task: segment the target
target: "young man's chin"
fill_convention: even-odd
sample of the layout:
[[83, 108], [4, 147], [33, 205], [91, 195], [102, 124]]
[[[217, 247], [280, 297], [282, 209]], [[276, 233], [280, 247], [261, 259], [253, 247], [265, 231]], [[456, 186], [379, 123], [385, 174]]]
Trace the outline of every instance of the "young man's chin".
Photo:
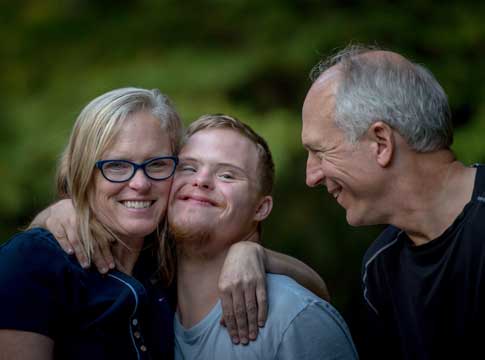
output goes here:
[[191, 218], [185, 219], [180, 219], [176, 221], [173, 220], [169, 222], [169, 229], [172, 236], [175, 240], [180, 241], [188, 241], [202, 237], [205, 237], [212, 232], [213, 228], [212, 224], [207, 224], [207, 222], [201, 221], [197, 219]]

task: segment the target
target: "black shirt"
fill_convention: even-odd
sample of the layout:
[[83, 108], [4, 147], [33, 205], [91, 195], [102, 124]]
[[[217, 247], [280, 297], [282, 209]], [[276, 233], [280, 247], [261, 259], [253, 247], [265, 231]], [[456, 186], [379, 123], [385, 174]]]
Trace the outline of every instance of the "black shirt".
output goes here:
[[482, 342], [485, 337], [485, 167], [477, 166], [474, 189], [472, 198], [455, 221], [442, 235], [430, 242], [420, 246], [412, 246], [411, 241], [403, 231], [390, 225], [370, 247], [364, 257], [362, 275], [364, 301], [367, 319], [366, 334], [368, 338], [362, 354], [365, 358], [414, 359], [434, 359], [465, 358], [473, 353], [480, 358], [485, 357]]
[[46, 335], [54, 340], [55, 359], [169, 359], [173, 357], [173, 322], [174, 310], [170, 294], [153, 275], [156, 270], [156, 263], [150, 253], [143, 252], [136, 264], [132, 277], [116, 270], [111, 271], [106, 275], [101, 275], [95, 270], [83, 270], [74, 257], [66, 254], [47, 230], [37, 228], [16, 235], [0, 247], [0, 328], [27, 331]]

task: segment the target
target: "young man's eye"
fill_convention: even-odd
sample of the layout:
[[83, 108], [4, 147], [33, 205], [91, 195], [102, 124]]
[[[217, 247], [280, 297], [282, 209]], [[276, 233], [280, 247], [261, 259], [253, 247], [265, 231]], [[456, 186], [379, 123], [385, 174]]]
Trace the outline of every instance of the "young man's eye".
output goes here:
[[194, 172], [196, 171], [195, 167], [187, 165], [183, 165], [179, 167], [180, 170], [184, 172]]
[[227, 173], [223, 173], [218, 176], [223, 179], [228, 180], [234, 179], [234, 176], [231, 174]]

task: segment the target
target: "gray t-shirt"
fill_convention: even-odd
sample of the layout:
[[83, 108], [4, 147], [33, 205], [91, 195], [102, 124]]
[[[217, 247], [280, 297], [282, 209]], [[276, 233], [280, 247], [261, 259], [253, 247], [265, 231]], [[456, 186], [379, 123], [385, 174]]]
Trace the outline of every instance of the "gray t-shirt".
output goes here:
[[228, 359], [286, 359], [290, 360], [339, 359], [357, 359], [358, 357], [348, 329], [343, 319], [335, 308], [286, 276], [271, 274], [267, 274], [268, 302], [268, 317], [265, 327], [260, 329], [257, 340], [245, 345], [233, 345], [226, 329], [219, 324], [222, 313], [220, 301], [215, 305], [206, 317], [190, 329], [185, 329], [182, 325], [177, 314], [174, 321], [175, 341], [175, 359], [207, 360]]

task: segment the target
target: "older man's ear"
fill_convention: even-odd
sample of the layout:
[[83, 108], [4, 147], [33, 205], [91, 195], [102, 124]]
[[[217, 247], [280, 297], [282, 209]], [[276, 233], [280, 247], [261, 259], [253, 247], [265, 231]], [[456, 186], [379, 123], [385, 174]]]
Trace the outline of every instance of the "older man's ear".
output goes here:
[[376, 121], [378, 122], [373, 123], [367, 131], [367, 135], [372, 143], [373, 153], [375, 154], [377, 163], [382, 167], [387, 167], [391, 162], [393, 157], [396, 144], [396, 140], [395, 136], [397, 135], [393, 128], [386, 123], [381, 121]]

